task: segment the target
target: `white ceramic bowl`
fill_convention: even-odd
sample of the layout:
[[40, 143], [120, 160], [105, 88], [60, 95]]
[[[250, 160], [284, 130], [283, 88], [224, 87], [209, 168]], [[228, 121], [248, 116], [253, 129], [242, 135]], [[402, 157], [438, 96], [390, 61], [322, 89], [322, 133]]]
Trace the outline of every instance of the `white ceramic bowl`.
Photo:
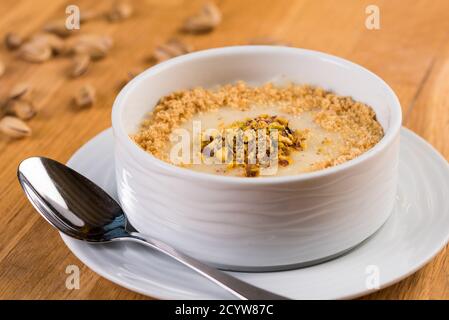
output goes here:
[[[115, 143], [115, 159], [118, 195], [121, 203], [132, 224], [140, 231], [156, 237], [201, 260], [223, 268], [238, 270], [271, 270], [315, 263], [345, 252], [369, 237], [384, 224], [392, 210], [397, 186], [399, 135], [401, 124], [401, 109], [398, 99], [390, 87], [376, 75], [356, 64], [327, 54], [295, 48], [263, 46], [238, 46], [201, 51], [176, 58], [152, 67], [138, 76], [123, 88], [114, 104], [112, 118]], [[198, 86], [208, 87], [242, 80], [253, 83], [264, 83], [274, 78], [317, 85], [372, 105], [386, 134], [375, 147], [357, 158], [340, 165], [323, 170], [295, 176], [254, 178], [239, 178], [205, 174], [177, 167], [161, 161], [139, 148], [129, 137], [137, 128], [142, 119], [161, 97], [173, 91]]]

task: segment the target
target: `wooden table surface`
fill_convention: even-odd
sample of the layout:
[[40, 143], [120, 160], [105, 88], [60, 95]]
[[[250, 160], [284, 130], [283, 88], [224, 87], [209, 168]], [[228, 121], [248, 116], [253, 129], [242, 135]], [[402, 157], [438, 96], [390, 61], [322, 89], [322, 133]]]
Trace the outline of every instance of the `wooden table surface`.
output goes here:
[[[0, 299], [147, 299], [100, 277], [86, 267], [67, 249], [58, 235], [34, 210], [24, 196], [16, 178], [16, 168], [21, 159], [35, 155], [43, 155], [65, 162], [81, 146], [99, 132], [109, 127], [111, 106], [118, 91], [118, 86], [131, 68], [149, 66], [146, 60], [156, 45], [175, 35], [199, 49], [249, 43], [252, 38], [269, 36], [289, 43], [293, 46], [322, 51], [348, 59], [364, 66], [378, 74], [390, 84], [399, 97], [404, 112], [404, 125], [424, 137], [449, 160], [449, 9], [449, 0], [341, 0], [337, 1], [329, 0], [224, 0], [216, 2], [223, 12], [223, 23], [211, 33], [204, 35], [179, 35], [177, 31], [184, 18], [196, 11], [203, 1], [175, 0], [144, 0], [132, 2], [137, 12], [131, 19], [112, 24], [100, 19], [81, 26], [81, 33], [110, 34], [116, 43], [109, 56], [95, 64], [88, 74], [73, 80], [66, 76], [71, 60], [60, 58], [41, 64], [30, 64], [19, 60], [2, 46], [0, 50], [0, 58], [7, 66], [6, 74], [0, 78], [0, 97], [14, 84], [25, 80], [35, 86], [36, 102], [43, 109], [29, 122], [34, 134], [26, 139], [15, 141], [0, 136]], [[47, 21], [64, 17], [67, 4], [77, 4], [83, 9], [109, 6], [108, 2], [47, 0], [1, 0], [0, 5], [0, 37], [11, 30], [29, 35], [40, 30]], [[402, 281], [364, 298], [371, 299], [449, 299], [449, 253], [446, 248], [421, 270]], [[77, 88], [84, 83], [90, 83], [98, 89], [98, 102], [90, 109], [75, 112], [70, 105], [71, 97]], [[365, 26], [365, 9], [370, 3], [380, 7], [380, 30], [368, 30]], [[66, 277], [65, 268], [72, 264], [79, 266], [81, 271], [80, 290], [68, 290], [65, 285]]]

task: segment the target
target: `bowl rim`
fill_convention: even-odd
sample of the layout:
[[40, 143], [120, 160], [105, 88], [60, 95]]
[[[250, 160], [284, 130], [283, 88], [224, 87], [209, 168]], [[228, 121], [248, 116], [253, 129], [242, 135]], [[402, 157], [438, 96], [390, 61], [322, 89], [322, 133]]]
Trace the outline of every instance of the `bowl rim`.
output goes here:
[[[322, 52], [306, 49], [278, 46], [256, 45], [246, 45], [244, 46], [231, 46], [202, 50], [176, 57], [151, 67], [142, 72], [125, 85], [118, 94], [113, 104], [112, 111], [112, 126], [115, 140], [120, 139], [124, 144], [128, 152], [139, 160], [144, 166], [162, 169], [179, 177], [191, 180], [200, 180], [210, 182], [214, 181], [234, 185], [270, 185], [311, 180], [345, 172], [369, 160], [391, 145], [399, 134], [402, 123], [402, 109], [398, 98], [390, 86], [379, 76], [364, 67], [345, 59]], [[389, 126], [381, 140], [369, 150], [355, 158], [338, 165], [316, 171], [303, 173], [295, 175], [266, 177], [260, 178], [240, 177], [217, 175], [189, 170], [166, 162], [145, 151], [132, 141], [125, 129], [122, 120], [122, 111], [126, 106], [124, 102], [128, 96], [139, 83], [147, 78], [165, 70], [190, 61], [207, 57], [245, 53], [271, 53], [287, 52], [295, 53], [327, 60], [347, 68], [355, 68], [375, 78], [394, 102], [388, 107], [392, 111], [389, 116]]]

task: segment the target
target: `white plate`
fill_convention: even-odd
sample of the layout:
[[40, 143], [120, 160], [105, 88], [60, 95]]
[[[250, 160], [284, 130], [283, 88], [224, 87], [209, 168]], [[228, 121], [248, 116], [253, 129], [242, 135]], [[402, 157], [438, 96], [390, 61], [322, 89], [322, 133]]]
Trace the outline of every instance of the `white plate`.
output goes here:
[[[425, 141], [407, 129], [401, 131], [400, 178], [396, 205], [393, 214], [381, 230], [365, 243], [349, 253], [337, 259], [315, 266], [290, 271], [263, 273], [232, 273], [237, 277], [268, 290], [295, 299], [344, 299], [357, 297], [375, 291], [372, 287], [377, 277], [380, 288], [393, 284], [416, 271], [432, 258], [445, 246], [449, 239], [449, 167], [446, 161]], [[231, 297], [207, 281], [187, 269], [143, 246], [133, 243], [119, 243], [100, 245], [88, 244], [62, 235], [63, 240], [72, 252], [86, 265], [100, 275], [128, 289], [150, 296], [165, 299], [225, 299]], [[85, 175], [116, 197], [114, 173], [112, 131], [108, 129], [94, 138], [75, 153], [68, 163], [71, 167]]]

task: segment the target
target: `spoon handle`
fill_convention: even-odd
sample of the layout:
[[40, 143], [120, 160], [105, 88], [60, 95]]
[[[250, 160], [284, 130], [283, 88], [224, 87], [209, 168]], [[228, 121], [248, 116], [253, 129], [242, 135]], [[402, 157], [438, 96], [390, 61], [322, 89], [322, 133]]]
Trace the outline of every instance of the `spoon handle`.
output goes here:
[[178, 251], [172, 247], [158, 240], [146, 236], [137, 232], [130, 232], [129, 237], [123, 238], [144, 244], [167, 255], [188, 267], [229, 292], [237, 298], [241, 300], [287, 300], [287, 298], [256, 287], [229, 275], [215, 268], [209, 266], [185, 254]]

